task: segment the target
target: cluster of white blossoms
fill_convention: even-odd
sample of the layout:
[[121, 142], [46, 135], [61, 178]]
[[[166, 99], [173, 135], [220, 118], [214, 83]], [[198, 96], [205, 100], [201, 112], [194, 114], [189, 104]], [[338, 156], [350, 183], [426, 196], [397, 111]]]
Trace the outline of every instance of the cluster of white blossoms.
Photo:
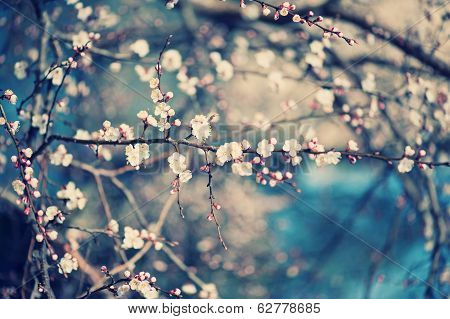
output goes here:
[[169, 167], [172, 169], [173, 173], [177, 174], [178, 176], [178, 180], [180, 184], [188, 182], [192, 177], [192, 173], [191, 171], [187, 169], [186, 157], [177, 152], [175, 152], [168, 157]]
[[293, 166], [299, 165], [302, 160], [302, 159], [299, 155], [298, 157], [298, 152], [302, 149], [301, 144], [295, 139], [289, 139], [291, 140], [286, 140], [282, 148], [284, 152], [288, 153], [289, 157], [289, 160]]
[[53, 153], [52, 152], [49, 156], [51, 164], [57, 166], [61, 166], [67, 167], [71, 164], [73, 159], [73, 155], [69, 153], [68, 152], [66, 148], [63, 144], [60, 144]]
[[21, 181], [19, 180], [14, 180], [12, 183], [13, 190], [18, 194], [16, 195], [23, 196], [24, 194], [26, 185]]
[[137, 112], [137, 117], [147, 126], [157, 127], [158, 125], [158, 121], [151, 115], [145, 110], [144, 110]]
[[211, 134], [211, 130], [210, 119], [203, 115], [197, 115], [190, 121], [193, 136], [195, 136], [199, 141], [204, 142]]
[[[26, 184], [31, 187], [31, 195], [35, 198], [39, 198], [41, 195], [38, 189], [39, 183], [38, 179], [34, 175], [34, 171], [31, 165], [30, 159], [33, 154], [31, 148], [27, 148], [20, 151], [19, 156], [12, 156], [11, 161], [18, 169], [21, 165], [23, 170], [24, 179], [23, 181], [18, 179], [12, 182], [13, 189], [17, 194], [19, 196], [24, 196], [25, 194]], [[26, 208], [24, 213], [29, 214], [29, 208]]]
[[79, 188], [77, 188], [74, 182], [69, 182], [68, 184], [64, 186], [64, 188], [58, 191], [56, 195], [60, 199], [62, 199], [66, 201], [66, 206], [68, 210], [81, 209], [79, 210], [84, 209], [85, 206], [87, 202], [87, 198], [84, 195]]
[[217, 77], [223, 81], [228, 81], [232, 79], [234, 75], [234, 68], [232, 64], [226, 60], [222, 59], [220, 53], [216, 52], [211, 52], [210, 57], [211, 61], [215, 64], [216, 74], [217, 72]]
[[15, 105], [17, 102], [18, 98], [17, 96], [12, 90], [8, 89], [3, 92], [3, 97], [11, 103], [11, 104]]
[[102, 129], [98, 131], [98, 138], [101, 140], [114, 142], [120, 140], [120, 139], [125, 140], [129, 140], [134, 139], [134, 129], [128, 125], [126, 124], [122, 124], [118, 127], [120, 128], [113, 127], [110, 121], [104, 121], [103, 123], [103, 127]]
[[250, 146], [246, 140], [245, 140], [244, 144], [236, 142], [234, 142], [226, 143], [218, 147], [216, 154], [216, 164], [222, 166], [227, 162], [233, 160], [242, 160], [243, 156], [243, 150], [247, 150]]
[[48, 120], [49, 118], [48, 114], [44, 113], [45, 114], [34, 114], [32, 118], [31, 126], [37, 128], [39, 132], [39, 134], [43, 135], [46, 133]]
[[64, 274], [70, 274], [72, 271], [76, 271], [78, 268], [78, 260], [69, 253], [65, 253], [64, 257], [61, 258], [59, 263], [58, 265], [58, 269], [59, 273]]
[[144, 229], [141, 230], [135, 229], [129, 226], [125, 226], [124, 231], [124, 236], [122, 246], [123, 249], [141, 249], [144, 245], [146, 241], [152, 241], [156, 250], [160, 250], [162, 247], [162, 243], [158, 241], [155, 234], [148, 231]]
[[168, 104], [169, 100], [173, 98], [173, 92], [167, 92], [164, 96], [159, 87], [159, 78], [152, 78], [149, 83], [151, 90], [151, 98], [155, 104], [154, 115], [160, 119], [156, 120], [153, 116], [147, 116], [144, 121], [145, 112], [148, 111], [142, 111], [138, 113], [138, 117], [142, 120], [148, 125], [158, 127], [161, 132], [170, 129], [171, 125], [179, 126], [181, 125], [181, 121], [177, 119], [172, 122], [169, 121], [175, 114], [175, 110]]
[[310, 158], [315, 160], [317, 167], [321, 167], [327, 165], [336, 165], [340, 162], [341, 156], [342, 156], [340, 152], [331, 151], [325, 152], [325, 147], [321, 144], [318, 143], [318, 139], [317, 138], [313, 138], [308, 143], [308, 148], [312, 151], [321, 154], [309, 154]]
[[141, 165], [150, 157], [149, 145], [144, 143], [137, 143], [139, 144], [131, 145], [127, 145], [125, 149], [125, 153], [127, 162], [129, 165], [134, 166], [138, 171]]
[[[128, 284], [121, 285], [118, 290], [119, 295], [123, 295], [125, 293], [130, 290], [139, 292], [144, 298], [148, 299], [156, 297], [158, 295], [156, 290], [153, 286], [157, 281], [156, 277], [152, 276], [147, 272], [141, 272], [136, 275], [130, 280]], [[130, 277], [130, 274], [127, 272], [124, 276]]]

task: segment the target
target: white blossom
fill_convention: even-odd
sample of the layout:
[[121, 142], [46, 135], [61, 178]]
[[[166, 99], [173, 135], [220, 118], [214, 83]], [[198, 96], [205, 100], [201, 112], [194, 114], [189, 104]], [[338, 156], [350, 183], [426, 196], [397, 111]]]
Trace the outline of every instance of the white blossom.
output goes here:
[[68, 274], [78, 269], [78, 262], [76, 258], [74, 257], [69, 253], [65, 253], [64, 257], [60, 260], [58, 269], [59, 273], [64, 274]]
[[327, 165], [334, 164], [332, 165], [337, 165], [339, 162], [341, 157], [341, 153], [339, 152], [330, 151], [325, 153], [319, 154], [317, 155], [315, 160], [317, 167], [321, 167]]
[[38, 128], [39, 130], [39, 134], [44, 135], [46, 132], [48, 120], [48, 114], [44, 113], [45, 114], [34, 114], [32, 118], [32, 127]]
[[405, 156], [413, 156], [415, 154], [415, 150], [410, 146], [408, 146], [410, 145], [406, 146], [404, 152]]
[[269, 68], [273, 61], [275, 60], [276, 56], [273, 51], [266, 49], [256, 52], [255, 57], [256, 62], [260, 67], [267, 68], [265, 69]]
[[409, 172], [413, 169], [414, 165], [414, 161], [406, 157], [403, 158], [403, 159], [399, 161], [398, 166], [398, 171], [401, 173], [407, 173]]
[[129, 46], [129, 49], [133, 52], [135, 53], [141, 58], [145, 57], [149, 52], [150, 50], [148, 42], [144, 39], [138, 39]]
[[67, 151], [66, 147], [62, 144], [60, 144], [55, 151], [55, 152], [51, 153], [49, 157], [52, 165], [58, 166], [63, 165], [61, 166], [67, 167], [71, 164], [73, 159], [73, 155], [67, 152]]
[[27, 74], [26, 71], [28, 67], [28, 62], [24, 60], [20, 61], [19, 61], [14, 64], [14, 73], [17, 78], [17, 79], [21, 80], [26, 78]]
[[72, 46], [78, 48], [84, 47], [86, 44], [90, 42], [90, 40], [89, 33], [83, 30], [81, 30], [78, 34], [74, 34], [72, 37]]
[[190, 123], [192, 128], [192, 133], [198, 140], [203, 141], [207, 139], [211, 134], [211, 127], [207, 117], [203, 115], [196, 115], [191, 121]]
[[75, 139], [85, 140], [89, 140], [91, 138], [91, 134], [87, 131], [82, 129], [77, 129], [76, 134], [74, 136]]
[[333, 106], [335, 98], [334, 94], [332, 90], [325, 89], [321, 89], [316, 93], [315, 98], [315, 100], [321, 105], [324, 111], [324, 112], [329, 113], [333, 112]]
[[157, 88], [151, 91], [151, 96], [150, 96], [153, 102], [155, 103], [162, 100], [164, 96], [163, 95], [161, 91]]
[[134, 129], [128, 125], [126, 124], [121, 124], [119, 127], [119, 131], [121, 135], [122, 138], [126, 140], [130, 140], [134, 139]]
[[148, 82], [155, 76], [156, 70], [152, 67], [147, 68], [142, 66], [142, 65], [137, 64], [135, 67], [135, 71], [137, 74], [141, 82]]
[[264, 158], [270, 157], [271, 156], [273, 151], [274, 151], [274, 145], [269, 142], [268, 140], [264, 139], [258, 143], [257, 152], [260, 155]]
[[252, 169], [252, 164], [249, 162], [234, 162], [231, 167], [233, 173], [242, 176], [251, 176], [253, 172]]
[[[195, 95], [197, 91], [196, 87], [199, 81], [198, 77], [188, 77], [186, 76], [181, 82], [181, 79], [178, 85], [179, 89], [188, 95], [191, 96]], [[178, 80], [179, 79], [181, 78], [177, 76]]]
[[147, 160], [150, 156], [149, 145], [144, 143], [143, 144], [127, 145], [125, 149], [126, 161], [127, 159], [128, 164], [137, 168]]
[[9, 125], [9, 126], [13, 135], [15, 135], [18, 131], [20, 127], [20, 123], [19, 121], [15, 121], [7, 124]]
[[144, 245], [144, 241], [139, 230], [131, 228], [132, 227], [126, 226], [125, 225], [124, 232], [124, 237], [122, 245], [122, 248], [127, 249], [132, 249], [130, 248], [137, 249], [141, 249]]
[[182, 172], [179, 175], [179, 179], [180, 183], [187, 183], [192, 177], [192, 172], [190, 170], [186, 170]]
[[173, 49], [169, 49], [171, 50], [168, 50], [164, 53], [161, 61], [161, 65], [164, 71], [165, 70], [171, 72], [176, 70], [180, 68], [182, 64], [182, 57], [178, 50]]
[[116, 234], [117, 233], [119, 232], [119, 225], [117, 221], [113, 219], [111, 219], [108, 224], [107, 227], [107, 229]]
[[52, 80], [52, 84], [56, 86], [58, 86], [62, 84], [64, 75], [64, 70], [61, 68], [63, 67], [57, 67], [57, 68], [51, 71], [47, 78]]
[[15, 192], [20, 196], [24, 195], [25, 188], [25, 184], [21, 181], [20, 180], [16, 180], [12, 182], [12, 185]]
[[298, 151], [302, 150], [301, 149], [301, 146], [296, 139], [289, 139], [291, 140], [286, 140], [283, 146], [283, 151], [289, 153], [289, 156], [294, 157], [297, 155]]
[[349, 140], [347, 144], [347, 147], [349, 151], [355, 151], [355, 152], [359, 151], [358, 143], [353, 140]]
[[146, 119], [146, 123], [151, 126], [156, 127], [158, 125], [158, 121], [151, 115], [149, 115]]
[[173, 172], [178, 175], [179, 174], [183, 173], [187, 168], [186, 160], [185, 156], [184, 156], [177, 152], [174, 152], [168, 159], [169, 165]]
[[302, 157], [298, 156], [295, 156], [290, 159], [292, 167], [293, 166], [295, 166], [300, 164], [302, 160]]
[[9, 100], [10, 103], [14, 105], [17, 103], [18, 98], [16, 94], [14, 94], [14, 92], [10, 89], [8, 89], [4, 91], [3, 94], [6, 99]]
[[372, 73], [367, 73], [366, 78], [360, 82], [364, 91], [371, 93], [375, 91], [376, 89], [375, 75]]
[[77, 188], [74, 182], [69, 182], [65, 187], [57, 192], [57, 196], [58, 198], [66, 200], [66, 206], [68, 210], [80, 209], [80, 210], [84, 208], [87, 202], [86, 198], [79, 188]]
[[228, 81], [233, 77], [234, 73], [234, 69], [233, 65], [229, 62], [225, 60], [221, 60], [216, 66], [216, 71], [219, 78], [224, 81]]
[[142, 110], [138, 112], [137, 115], [138, 118], [143, 121], [147, 121], [146, 120], [149, 115], [147, 111], [143, 110]]
[[87, 20], [93, 12], [93, 10], [91, 6], [83, 7], [82, 3], [78, 1], [77, 5], [80, 4], [82, 5], [79, 7], [78, 8], [77, 18], [85, 23]]
[[162, 118], [167, 118], [171, 109], [171, 107], [167, 104], [164, 102], [158, 102], [155, 107], [154, 114], [155, 116], [159, 116]]
[[221, 166], [222, 166], [227, 162], [233, 160], [238, 160], [242, 158], [243, 154], [242, 147], [240, 143], [236, 142], [230, 142], [220, 146], [217, 151], [216, 154], [216, 163]]
[[157, 88], [159, 84], [159, 79], [154, 77], [155, 78], [150, 79], [149, 84], [150, 88], [153, 89]]
[[45, 214], [48, 220], [54, 220], [61, 212], [58, 208], [57, 206], [50, 206], [46, 209]]

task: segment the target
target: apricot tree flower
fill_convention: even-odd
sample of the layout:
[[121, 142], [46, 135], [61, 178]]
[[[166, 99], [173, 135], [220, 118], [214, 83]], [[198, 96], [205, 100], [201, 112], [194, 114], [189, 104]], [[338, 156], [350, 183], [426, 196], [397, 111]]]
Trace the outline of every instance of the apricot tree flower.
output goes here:
[[87, 202], [86, 198], [79, 188], [77, 188], [74, 182], [69, 182], [69, 183], [65, 185], [62, 189], [57, 192], [57, 197], [66, 201], [66, 206], [68, 210], [80, 209], [80, 210], [84, 208]]
[[402, 173], [407, 173], [411, 171], [413, 169], [414, 165], [414, 161], [406, 157], [405, 157], [401, 160], [400, 160], [397, 167], [399, 172]]
[[52, 205], [54, 206], [49, 206], [45, 211], [45, 215], [49, 221], [56, 219], [54, 218], [61, 214], [61, 211], [57, 208], [59, 207]]
[[125, 226], [124, 231], [124, 237], [123, 241], [122, 248], [127, 249], [138, 249], [142, 248], [144, 244], [144, 240], [141, 235], [141, 232], [128, 226]]
[[182, 64], [182, 59], [181, 55], [178, 50], [172, 49], [165, 51], [161, 63], [162, 68], [170, 72], [174, 71], [180, 68]]
[[190, 123], [192, 128], [192, 133], [198, 140], [203, 141], [207, 139], [211, 134], [211, 127], [209, 121], [209, 120], [206, 116], [202, 115], [196, 115], [191, 121]]
[[232, 172], [235, 174], [242, 176], [250, 176], [253, 174], [252, 167], [252, 163], [248, 162], [237, 162], [232, 164]]
[[73, 155], [67, 152], [67, 151], [66, 147], [62, 144], [61, 145], [60, 143], [54, 152], [49, 155], [50, 161], [52, 165], [59, 166], [61, 165], [65, 167], [68, 167], [71, 163], [73, 159]]
[[139, 169], [139, 166], [143, 164], [150, 156], [149, 146], [146, 144], [138, 144], [140, 143], [133, 145], [127, 145], [125, 149], [125, 152], [127, 163], [132, 166], [136, 167], [136, 169]]
[[222, 166], [227, 162], [233, 160], [240, 160], [243, 155], [242, 145], [237, 142], [229, 142], [231, 143], [226, 143], [218, 148], [216, 154], [216, 163], [221, 166]]
[[24, 195], [25, 188], [25, 184], [21, 181], [20, 180], [16, 180], [12, 182], [12, 185], [14, 190], [19, 196]]
[[169, 165], [173, 172], [174, 173], [178, 175], [179, 174], [183, 173], [187, 168], [186, 157], [177, 152], [174, 152], [168, 159]]
[[289, 139], [291, 140], [286, 140], [283, 146], [283, 151], [287, 152], [291, 157], [295, 157], [301, 149], [301, 146], [296, 139]]
[[135, 53], [141, 58], [145, 56], [149, 53], [150, 49], [149, 45], [147, 41], [143, 39], [138, 39], [129, 46], [130, 50]]
[[60, 260], [59, 265], [58, 263], [59, 268], [58, 269], [59, 273], [64, 274], [69, 274], [73, 271], [74, 271], [78, 270], [78, 260], [69, 253], [65, 253], [63, 257]]
[[257, 152], [259, 154], [264, 158], [270, 157], [275, 148], [273, 144], [269, 141], [265, 139], [264, 139], [258, 143]]

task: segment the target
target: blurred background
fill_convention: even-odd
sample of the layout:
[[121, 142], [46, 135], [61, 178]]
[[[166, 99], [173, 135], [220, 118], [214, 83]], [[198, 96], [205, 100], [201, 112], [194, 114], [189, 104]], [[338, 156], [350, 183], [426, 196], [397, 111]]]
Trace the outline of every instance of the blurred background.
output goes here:
[[[45, 109], [58, 86], [47, 80], [33, 97], [22, 103], [33, 91], [36, 83], [50, 66], [72, 56], [72, 44], [87, 31], [101, 35], [63, 83], [51, 132], [73, 137], [79, 128], [91, 132], [100, 129], [104, 120], [132, 125], [139, 133], [136, 112], [152, 107], [148, 82], [155, 75], [154, 66], [168, 36], [173, 35], [168, 48], [174, 61], [167, 61], [161, 87], [174, 92], [172, 106], [185, 125], [197, 114], [219, 114], [210, 143], [214, 145], [247, 138], [254, 147], [261, 138], [276, 137], [280, 143], [291, 137], [305, 142], [316, 135], [325, 146], [344, 149], [349, 139], [357, 141], [362, 151], [402, 156], [405, 145], [427, 150], [427, 160], [448, 162], [449, 1], [402, 0], [394, 1], [292, 1], [300, 12], [312, 11], [324, 17], [323, 26], [335, 26], [359, 43], [353, 47], [337, 37], [325, 40], [320, 29], [292, 23], [288, 17], [273, 22], [273, 11], [267, 18], [261, 14], [261, 5], [248, 0], [246, 9], [239, 8], [239, 1], [196, 0], [188, 1], [64, 1], [0, 1], [0, 90], [11, 89], [19, 96], [18, 108], [7, 107], [8, 119], [22, 121], [21, 134], [28, 132], [27, 141], [34, 148], [40, 144], [39, 119], [33, 124], [29, 114], [38, 109]], [[99, 269], [103, 264], [111, 269], [121, 264], [114, 240], [104, 234], [93, 236], [68, 225], [92, 229], [105, 228], [108, 222], [98, 190], [100, 179], [112, 217], [119, 221], [121, 236], [125, 226], [151, 229], [176, 245], [165, 245], [162, 250], [149, 249], [136, 261], [135, 271], [147, 271], [156, 276], [161, 287], [180, 287], [187, 298], [442, 298], [448, 296], [450, 280], [448, 241], [450, 176], [447, 166], [400, 175], [395, 164], [366, 159], [351, 165], [344, 157], [339, 165], [319, 168], [305, 156], [301, 165], [294, 168], [279, 159], [269, 163], [277, 170], [293, 172], [299, 193], [285, 185], [272, 188], [255, 183], [254, 177], [235, 176], [228, 166], [214, 170], [213, 186], [216, 199], [222, 206], [219, 218], [228, 250], [220, 246], [214, 224], [205, 220], [209, 212], [208, 176], [199, 171], [205, 155], [182, 147], [195, 176], [180, 192], [185, 218], [181, 220], [175, 196], [168, 194], [173, 176], [166, 164], [169, 147], [151, 146], [153, 162], [138, 172], [127, 167], [122, 147], [104, 147], [99, 158], [86, 146], [65, 144], [75, 161], [68, 167], [45, 165], [46, 195], [43, 200], [47, 206], [58, 201], [54, 193], [72, 180], [88, 199], [86, 208], [71, 213], [59, 230], [58, 249], [62, 257], [64, 251], [75, 251], [81, 268], [65, 279], [54, 266], [50, 271], [52, 286], [58, 298], [74, 298], [104, 278]], [[17, 173], [8, 161], [14, 150], [6, 134], [2, 133], [0, 140], [0, 288], [4, 298], [28, 297], [33, 289], [33, 245], [31, 229], [17, 205], [11, 184]], [[220, 70], [212, 57], [216, 54], [232, 64], [232, 70]], [[133, 258], [137, 250], [124, 251], [126, 259]], [[108, 170], [96, 176], [89, 167]], [[179, 128], [180, 137], [188, 134], [186, 128]], [[155, 129], [150, 137], [159, 137]]]

